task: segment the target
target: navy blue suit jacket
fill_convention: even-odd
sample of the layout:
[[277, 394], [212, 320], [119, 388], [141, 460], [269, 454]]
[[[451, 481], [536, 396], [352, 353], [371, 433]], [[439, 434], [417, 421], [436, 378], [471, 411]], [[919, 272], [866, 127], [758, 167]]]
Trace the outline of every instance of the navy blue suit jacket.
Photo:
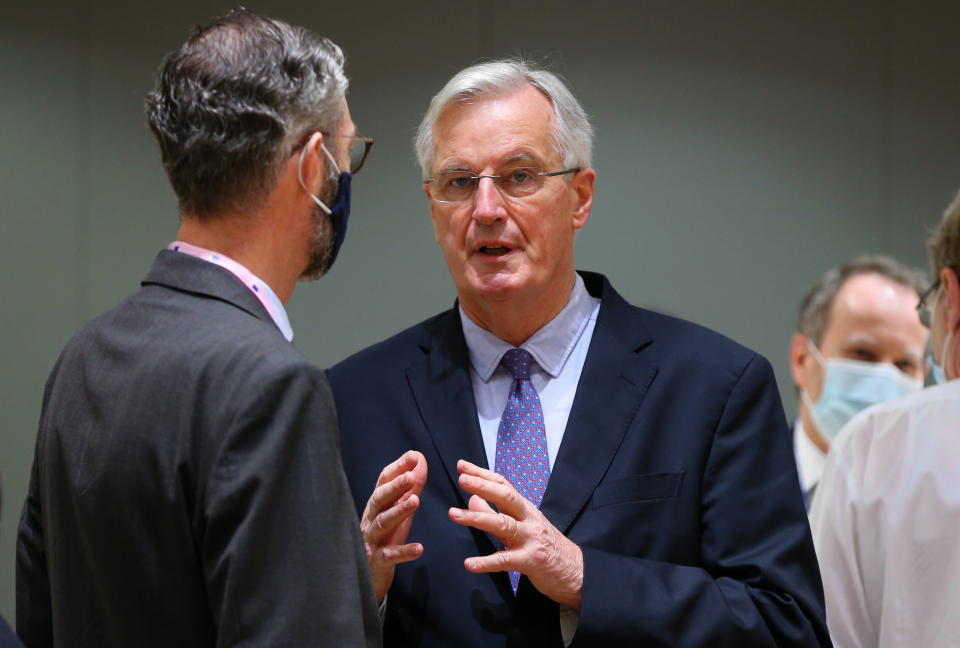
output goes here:
[[[825, 620], [822, 588], [792, 453], [791, 441], [771, 368], [764, 358], [699, 325], [629, 306], [600, 274], [582, 273], [589, 292], [603, 300], [566, 429], [540, 510], [584, 552], [584, 578], [580, 619], [573, 646], [830, 646]], [[411, 448], [425, 453], [430, 473], [409, 538], [425, 545], [422, 559], [399, 566], [389, 594], [384, 632], [386, 646], [528, 647], [561, 645], [557, 605], [538, 592], [524, 576], [514, 597], [506, 573], [472, 575], [463, 568], [464, 558], [494, 552], [499, 547], [487, 534], [453, 524], [447, 516], [449, 506], [466, 507], [467, 496], [457, 486], [456, 461], [461, 458], [486, 466], [469, 371], [467, 350], [457, 310], [449, 310], [355, 355], [329, 370], [340, 420], [343, 462], [360, 513], [383, 467]]]

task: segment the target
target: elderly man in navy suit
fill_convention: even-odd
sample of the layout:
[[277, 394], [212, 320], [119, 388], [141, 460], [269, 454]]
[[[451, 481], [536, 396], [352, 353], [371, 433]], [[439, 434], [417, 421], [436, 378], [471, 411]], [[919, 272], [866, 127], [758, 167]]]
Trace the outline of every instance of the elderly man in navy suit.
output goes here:
[[360, 517], [377, 596], [385, 610], [385, 646], [829, 646], [820, 580], [800, 492], [787, 427], [770, 365], [762, 357], [700, 326], [631, 306], [598, 274], [574, 271], [574, 239], [591, 214], [596, 172], [591, 166], [592, 129], [580, 104], [555, 75], [514, 60], [481, 64], [461, 71], [434, 97], [419, 129], [417, 148], [434, 229], [459, 295], [456, 306], [352, 357], [329, 371], [342, 429], [343, 460]]

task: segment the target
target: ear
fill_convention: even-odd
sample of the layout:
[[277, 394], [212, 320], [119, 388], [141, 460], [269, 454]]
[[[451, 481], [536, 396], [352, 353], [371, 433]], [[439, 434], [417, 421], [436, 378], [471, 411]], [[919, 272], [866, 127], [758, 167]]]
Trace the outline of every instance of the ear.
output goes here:
[[318, 131], [313, 133], [300, 152], [299, 165], [298, 169], [303, 186], [310, 192], [317, 196], [321, 193], [326, 172], [327, 159], [322, 147], [324, 138], [323, 134]]
[[592, 204], [596, 174], [595, 170], [591, 168], [586, 168], [576, 173], [571, 183], [572, 189], [576, 192], [577, 198], [577, 202], [572, 215], [572, 222], [574, 230], [579, 230], [585, 225], [590, 215], [592, 208]]
[[945, 321], [945, 332], [956, 331], [960, 326], [960, 278], [959, 280], [957, 274], [952, 268], [946, 267], [941, 270], [940, 278], [942, 287], [940, 295], [938, 299], [944, 302], [943, 306]]
[[793, 336], [791, 342], [789, 356], [791, 373], [795, 385], [800, 389], [805, 389], [810, 378], [811, 364], [815, 361], [811, 354], [806, 336], [801, 333], [797, 332]]

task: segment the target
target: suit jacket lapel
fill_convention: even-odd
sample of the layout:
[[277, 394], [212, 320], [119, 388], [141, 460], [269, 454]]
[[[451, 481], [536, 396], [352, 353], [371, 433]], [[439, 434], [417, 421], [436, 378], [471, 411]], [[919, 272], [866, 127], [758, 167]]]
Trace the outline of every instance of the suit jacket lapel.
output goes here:
[[177, 290], [223, 301], [243, 310], [255, 317], [276, 326], [273, 320], [260, 302], [240, 280], [226, 269], [188, 254], [166, 250], [161, 250], [153, 265], [141, 285], [158, 285]]
[[643, 362], [640, 350], [653, 341], [635, 312], [612, 288], [604, 277], [581, 272], [592, 295], [602, 291], [601, 307], [564, 435], [540, 509], [560, 531], [566, 533], [595, 490], [615, 455], [657, 371], [657, 366]]
[[444, 470], [454, 489], [461, 507], [467, 507], [463, 492], [458, 485], [457, 460], [464, 459], [487, 468], [486, 455], [482, 441], [469, 371], [469, 359], [457, 310], [453, 309], [440, 317], [427, 342], [423, 344], [424, 358], [407, 369], [406, 375], [415, 401], [436, 449], [442, 460]]

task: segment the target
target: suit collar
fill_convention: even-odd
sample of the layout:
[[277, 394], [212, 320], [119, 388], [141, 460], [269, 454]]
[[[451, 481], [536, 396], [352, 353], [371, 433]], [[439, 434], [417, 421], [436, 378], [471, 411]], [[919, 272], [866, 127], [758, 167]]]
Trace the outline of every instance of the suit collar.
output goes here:
[[141, 286], [158, 285], [183, 292], [219, 300], [232, 305], [259, 319], [276, 326], [273, 320], [260, 302], [240, 280], [224, 268], [192, 256], [168, 250], [161, 250], [157, 256], [153, 265], [142, 282]]
[[653, 341], [653, 337], [646, 325], [641, 315], [642, 311], [632, 306], [617, 293], [604, 275], [597, 273], [582, 271], [578, 271], [590, 296], [601, 298], [601, 307], [597, 324], [607, 329], [608, 333], [621, 342], [625, 348], [635, 351], [639, 351]]

